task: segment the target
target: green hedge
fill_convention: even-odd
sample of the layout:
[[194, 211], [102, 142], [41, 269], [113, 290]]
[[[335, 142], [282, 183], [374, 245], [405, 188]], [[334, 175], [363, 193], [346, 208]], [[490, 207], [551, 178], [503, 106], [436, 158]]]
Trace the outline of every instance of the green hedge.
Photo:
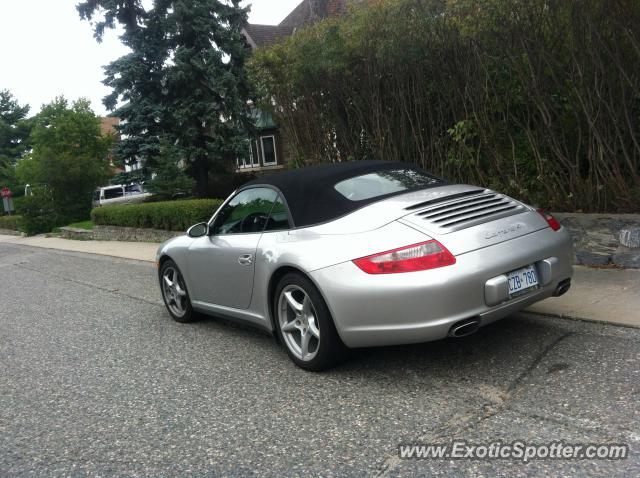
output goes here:
[[105, 206], [93, 209], [91, 213], [92, 222], [97, 225], [105, 225], [140, 228], [147, 228], [178, 231], [184, 231], [194, 224], [207, 221], [224, 201], [218, 200], [185, 200], [183, 201], [173, 201], [127, 205]]
[[19, 230], [19, 222], [22, 217], [14, 215], [12, 216], [0, 216], [0, 229], [12, 230], [16, 231]]

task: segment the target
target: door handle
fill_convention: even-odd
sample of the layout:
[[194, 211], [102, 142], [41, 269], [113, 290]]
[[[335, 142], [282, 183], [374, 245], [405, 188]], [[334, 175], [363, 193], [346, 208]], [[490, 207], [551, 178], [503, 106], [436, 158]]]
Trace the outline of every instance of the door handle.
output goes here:
[[246, 254], [239, 256], [238, 261], [239, 264], [242, 265], [248, 266], [253, 264], [253, 254]]

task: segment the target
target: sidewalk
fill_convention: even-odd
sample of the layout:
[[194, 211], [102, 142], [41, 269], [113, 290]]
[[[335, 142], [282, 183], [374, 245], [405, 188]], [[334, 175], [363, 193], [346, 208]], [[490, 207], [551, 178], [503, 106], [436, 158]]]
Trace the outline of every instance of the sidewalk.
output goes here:
[[572, 280], [572, 286], [568, 293], [558, 298], [552, 298], [538, 303], [527, 309], [531, 312], [557, 316], [607, 322], [629, 326], [640, 327], [640, 270], [636, 269], [619, 270], [615, 269], [597, 269], [580, 266], [574, 266], [574, 276]]
[[44, 248], [109, 256], [150, 262], [154, 262], [156, 252], [160, 244], [154, 243], [121, 242], [113, 241], [87, 241], [71, 240], [51, 237], [49, 238], [43, 236], [25, 237], [0, 235], [0, 244], [5, 243]]
[[[575, 273], [570, 292], [559, 298], [552, 298], [534, 305], [527, 311], [540, 314], [605, 322], [636, 327], [640, 327], [640, 270], [593, 269], [581, 266], [574, 266]], [[78, 241], [38, 236], [30, 238], [0, 235], [0, 244], [5, 243], [110, 256], [151, 262], [155, 261], [155, 254], [159, 244], [106, 241]]]

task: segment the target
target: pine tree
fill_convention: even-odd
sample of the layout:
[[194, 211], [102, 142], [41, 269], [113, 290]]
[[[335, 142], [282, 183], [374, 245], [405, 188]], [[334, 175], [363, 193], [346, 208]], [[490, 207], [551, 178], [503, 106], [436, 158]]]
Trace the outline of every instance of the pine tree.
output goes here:
[[0, 93], [0, 187], [7, 186], [13, 189], [16, 187], [16, 180], [14, 167], [17, 161], [24, 155], [28, 148], [28, 139], [30, 131], [30, 123], [26, 118], [30, 108], [28, 105], [21, 106], [14, 98], [12, 94], [7, 90], [2, 90]]
[[187, 166], [187, 171], [196, 181], [196, 191], [199, 197], [209, 196], [208, 183], [210, 170], [231, 165], [238, 154], [242, 154], [251, 125], [247, 105], [253, 95], [244, 68], [247, 52], [241, 30], [247, 19], [247, 10], [239, 6], [240, 0], [155, 0], [151, 9], [144, 9], [140, 0], [88, 0], [78, 6], [81, 17], [93, 21], [96, 38], [100, 40], [105, 30], [119, 23], [125, 28], [121, 40], [133, 51], [107, 66], [105, 84], [114, 90], [105, 100], [105, 105], [124, 121], [120, 131], [126, 136], [116, 153], [125, 160], [142, 159], [148, 167], [154, 168], [159, 152], [159, 138], [166, 138], [176, 149]]

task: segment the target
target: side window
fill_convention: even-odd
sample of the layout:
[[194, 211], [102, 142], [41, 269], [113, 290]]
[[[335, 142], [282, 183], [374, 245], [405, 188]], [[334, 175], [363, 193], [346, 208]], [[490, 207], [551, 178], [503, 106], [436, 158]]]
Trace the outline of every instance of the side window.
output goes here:
[[133, 185], [126, 186], [125, 189], [125, 195], [127, 196], [141, 194], [142, 192], [141, 186], [138, 184], [131, 184]]
[[217, 235], [231, 234], [254, 233], [262, 232], [264, 229], [274, 202], [277, 198], [277, 194], [274, 190], [267, 188], [252, 188], [241, 192], [234, 197], [220, 212], [216, 218], [212, 230], [212, 234]]
[[274, 231], [279, 231], [286, 230], [290, 229], [290, 227], [287, 209], [281, 197], [278, 198], [274, 205], [268, 220], [264, 232]]
[[123, 197], [124, 193], [123, 192], [123, 188], [119, 187], [121, 188], [104, 189], [104, 196], [106, 200], [110, 199], [114, 199], [118, 198]]

